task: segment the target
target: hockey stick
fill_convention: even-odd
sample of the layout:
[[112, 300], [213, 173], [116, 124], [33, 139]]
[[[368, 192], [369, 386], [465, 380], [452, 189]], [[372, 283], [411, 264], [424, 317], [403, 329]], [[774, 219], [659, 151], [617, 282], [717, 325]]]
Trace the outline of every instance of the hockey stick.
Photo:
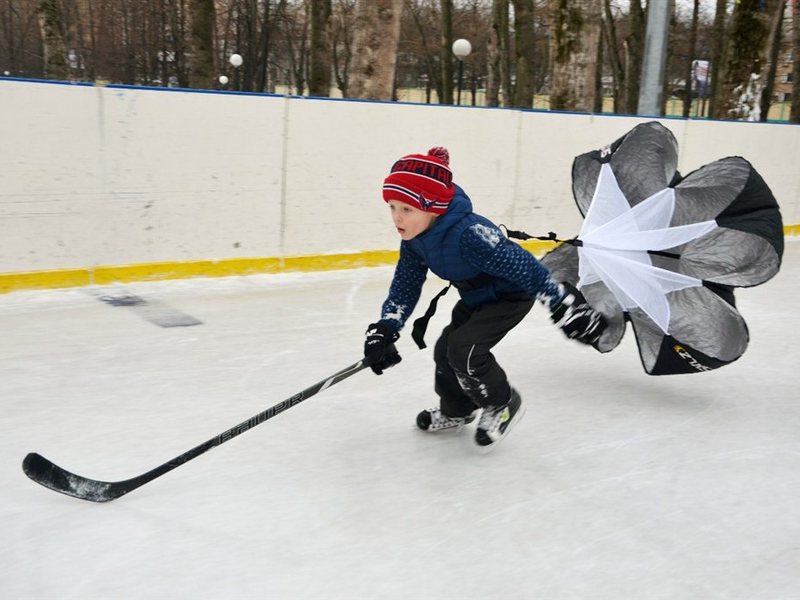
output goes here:
[[362, 360], [341, 370], [322, 381], [277, 404], [207, 441], [161, 465], [141, 475], [122, 481], [110, 482], [95, 480], [71, 473], [36, 453], [29, 453], [25, 458], [22, 466], [25, 473], [30, 479], [52, 490], [81, 499], [96, 502], [108, 502], [128, 493], [153, 480], [215, 447], [220, 445], [360, 371], [369, 365]]

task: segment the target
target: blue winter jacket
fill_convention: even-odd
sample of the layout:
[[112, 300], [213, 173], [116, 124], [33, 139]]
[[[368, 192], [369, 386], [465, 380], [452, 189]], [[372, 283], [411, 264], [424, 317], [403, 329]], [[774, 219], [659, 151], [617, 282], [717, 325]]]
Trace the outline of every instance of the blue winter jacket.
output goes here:
[[441, 278], [454, 283], [464, 303], [471, 308], [479, 307], [508, 295], [526, 293], [532, 298], [543, 297], [551, 303], [562, 295], [557, 282], [551, 279], [548, 270], [526, 250], [506, 238], [498, 227], [484, 217], [472, 212], [472, 203], [464, 191], [456, 185], [456, 191], [446, 213], [435, 220], [431, 228], [411, 240], [401, 242], [400, 255], [387, 298], [382, 307], [381, 320], [398, 331], [402, 328], [418, 302], [428, 269]]

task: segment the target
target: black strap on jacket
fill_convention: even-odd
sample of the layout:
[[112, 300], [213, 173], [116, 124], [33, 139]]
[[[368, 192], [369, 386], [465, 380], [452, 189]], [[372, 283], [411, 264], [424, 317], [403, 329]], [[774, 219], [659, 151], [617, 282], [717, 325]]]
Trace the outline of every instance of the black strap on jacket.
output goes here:
[[412, 329], [412, 338], [421, 350], [426, 347], [424, 340], [424, 335], [427, 329], [429, 321], [435, 313], [437, 309], [439, 299], [447, 293], [451, 286], [461, 291], [468, 291], [475, 290], [490, 284], [494, 278], [490, 275], [486, 273], [482, 273], [469, 279], [457, 281], [450, 281], [447, 287], [438, 293], [431, 301], [428, 308], [423, 316], [414, 321]]
[[424, 341], [424, 336], [430, 320], [435, 313], [439, 299], [448, 292], [452, 284], [451, 283], [434, 297], [430, 303], [428, 308], [423, 316], [415, 320], [413, 324], [411, 337], [420, 349], [426, 348], [426, 345]]

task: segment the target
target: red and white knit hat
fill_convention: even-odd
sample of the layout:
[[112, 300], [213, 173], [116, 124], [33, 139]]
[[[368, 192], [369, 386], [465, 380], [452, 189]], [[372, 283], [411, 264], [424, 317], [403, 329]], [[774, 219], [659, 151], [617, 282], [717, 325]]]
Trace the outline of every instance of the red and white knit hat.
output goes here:
[[426, 155], [416, 154], [407, 155], [395, 162], [383, 185], [383, 201], [398, 200], [424, 211], [440, 215], [446, 212], [455, 190], [449, 165], [449, 153], [444, 147], [434, 147], [429, 150]]

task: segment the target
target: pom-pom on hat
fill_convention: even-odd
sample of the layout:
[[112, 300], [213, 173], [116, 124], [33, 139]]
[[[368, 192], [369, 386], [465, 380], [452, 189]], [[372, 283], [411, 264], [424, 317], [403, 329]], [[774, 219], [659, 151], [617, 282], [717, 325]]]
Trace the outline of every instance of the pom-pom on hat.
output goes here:
[[425, 155], [413, 154], [404, 156], [395, 162], [383, 185], [383, 201], [398, 200], [424, 211], [440, 215], [445, 213], [456, 190], [452, 181], [452, 173], [449, 168], [449, 153], [445, 147], [433, 147]]

